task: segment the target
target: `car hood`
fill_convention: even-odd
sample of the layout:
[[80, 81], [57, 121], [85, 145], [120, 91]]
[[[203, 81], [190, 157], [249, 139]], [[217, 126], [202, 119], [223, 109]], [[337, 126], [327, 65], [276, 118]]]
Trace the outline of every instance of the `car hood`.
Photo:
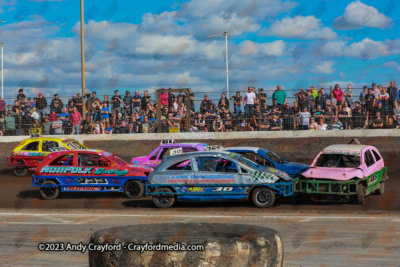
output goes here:
[[287, 174], [292, 175], [300, 174], [306, 171], [310, 166], [306, 164], [291, 162], [287, 162], [283, 164], [283, 165]]
[[302, 177], [303, 176], [307, 178], [324, 179], [339, 180], [344, 181], [349, 180], [355, 177], [363, 178], [364, 175], [362, 170], [357, 168], [341, 168], [319, 167], [313, 167], [302, 173]]
[[148, 157], [146, 156], [140, 156], [142, 157], [138, 157], [132, 158], [131, 163], [137, 164], [133, 162], [136, 161], [147, 161], [148, 159]]
[[291, 181], [292, 179], [288, 174], [282, 171], [278, 170], [277, 169], [268, 167], [260, 166], [260, 168], [256, 170], [258, 171], [265, 172], [274, 174], [280, 178], [285, 179], [283, 180]]
[[155, 169], [153, 168], [145, 165], [137, 164], [127, 164], [126, 166], [129, 168], [134, 168], [135, 171], [151, 172]]

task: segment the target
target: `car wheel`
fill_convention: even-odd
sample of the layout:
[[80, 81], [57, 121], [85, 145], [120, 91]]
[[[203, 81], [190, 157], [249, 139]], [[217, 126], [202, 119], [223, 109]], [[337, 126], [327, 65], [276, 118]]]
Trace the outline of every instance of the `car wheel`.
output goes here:
[[127, 198], [136, 199], [142, 197], [144, 194], [144, 186], [140, 181], [136, 180], [132, 180], [127, 182], [126, 182], [124, 186], [124, 193]]
[[18, 177], [21, 177], [26, 175], [28, 171], [29, 170], [25, 167], [15, 167], [13, 170], [14, 175]]
[[[173, 195], [169, 195], [163, 194], [165, 195], [153, 195], [152, 199], [155, 206], [159, 208], [168, 208], [172, 206], [174, 204], [175, 200], [175, 196]], [[167, 188], [158, 188], [156, 189], [155, 189], [154, 193], [161, 192], [167, 192], [171, 193], [172, 191], [171, 189]]]
[[261, 208], [265, 208], [269, 207], [273, 205], [275, 201], [275, 195], [274, 193], [271, 189], [267, 188], [257, 188], [253, 191], [252, 196], [252, 201], [254, 205]]
[[385, 184], [384, 182], [380, 182], [380, 188], [376, 190], [377, 194], [379, 195], [383, 195], [385, 191]]
[[[44, 187], [40, 188], [40, 194], [43, 199], [48, 200], [52, 200], [58, 197], [59, 193], [59, 188], [55, 186], [53, 187]], [[42, 184], [45, 185], [55, 185], [57, 184], [53, 181], [46, 181]]]
[[358, 184], [357, 197], [357, 203], [362, 205], [363, 203], [364, 205], [365, 193], [365, 187], [362, 183]]

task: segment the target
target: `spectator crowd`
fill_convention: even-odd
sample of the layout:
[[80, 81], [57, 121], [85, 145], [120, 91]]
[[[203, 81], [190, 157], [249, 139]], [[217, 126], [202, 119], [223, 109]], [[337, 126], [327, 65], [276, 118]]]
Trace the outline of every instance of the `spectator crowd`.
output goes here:
[[[195, 108], [194, 92], [185, 93], [181, 91], [175, 95], [168, 90], [163, 89], [160, 96], [158, 109], [157, 102], [145, 90], [142, 95], [137, 89], [132, 96], [129, 90], [122, 97], [116, 89], [111, 99], [106, 95], [100, 100], [94, 91], [84, 99], [79, 92], [64, 104], [57, 93], [49, 104], [40, 92], [37, 97], [26, 97], [21, 88], [12, 106], [0, 98], [0, 135], [26, 135], [39, 132], [45, 135], [103, 134], [170, 132], [210, 132], [308, 130], [390, 129], [399, 128], [400, 122], [399, 93], [393, 80], [388, 88], [372, 83], [371, 87], [365, 86], [358, 97], [349, 83], [344, 91], [337, 83], [331, 93], [323, 88], [317, 89], [312, 86], [307, 90], [303, 88], [294, 94], [295, 100], [292, 104], [289, 103], [287, 94], [279, 84], [269, 99], [262, 88], [257, 93], [254, 87], [249, 87], [247, 92], [242, 95], [239, 91], [229, 99], [222, 93], [220, 99], [213, 102], [206, 93], [197, 111]], [[83, 104], [87, 108], [83, 115]]]

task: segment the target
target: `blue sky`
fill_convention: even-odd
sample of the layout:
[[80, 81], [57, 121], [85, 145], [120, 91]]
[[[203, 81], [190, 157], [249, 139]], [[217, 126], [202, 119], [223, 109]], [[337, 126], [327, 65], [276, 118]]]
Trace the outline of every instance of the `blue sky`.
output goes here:
[[[184, 1], [93, 1], [85, 0], [85, 11], [86, 87], [101, 94], [111, 94], [117, 88], [121, 90], [154, 90], [162, 87], [185, 88], [190, 87], [195, 91], [222, 92], [226, 90], [225, 61], [225, 37], [206, 38], [207, 35], [228, 31], [229, 43], [230, 91], [243, 90], [249, 86], [262, 87], [272, 91], [279, 82], [287, 90], [309, 86], [328, 87], [338, 83], [343, 87], [350, 82], [356, 87], [374, 82], [385, 85], [400, 75], [400, 46], [399, 27], [400, 3], [393, 0], [371, 1], [294, 1], [267, 0], [241, 1], [198, 0]], [[70, 96], [80, 90], [80, 1], [44, 1], [0, 0], [0, 18], [7, 22], [0, 25], [0, 39], [4, 44], [4, 79], [5, 97], [15, 97], [19, 88], [24, 88], [29, 96], [42, 92], [48, 97], [57, 92]]]

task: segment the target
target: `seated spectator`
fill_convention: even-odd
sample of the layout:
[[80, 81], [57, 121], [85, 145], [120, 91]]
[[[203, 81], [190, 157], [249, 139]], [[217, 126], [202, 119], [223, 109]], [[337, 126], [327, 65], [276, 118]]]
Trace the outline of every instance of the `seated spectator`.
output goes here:
[[213, 107], [213, 102], [208, 98], [208, 94], [207, 93], [204, 97], [204, 99], [201, 103], [200, 108], [200, 112], [202, 113], [206, 113], [209, 108], [210, 110], [212, 105]]
[[322, 118], [324, 118], [324, 110], [322, 110], [322, 106], [320, 105], [318, 105], [316, 110], [314, 111], [313, 116], [316, 120]]
[[311, 112], [309, 113], [313, 113], [315, 109], [315, 101], [314, 97], [313, 92], [312, 93], [309, 89], [306, 94], [305, 100], [309, 111]]
[[113, 129], [111, 125], [110, 126], [110, 121], [109, 123], [107, 120], [105, 129], [104, 133], [107, 134], [111, 134], [113, 133]]
[[261, 114], [260, 107], [259, 105], [256, 105], [254, 109], [253, 113], [257, 119], [260, 118]]
[[266, 131], [270, 130], [270, 124], [269, 120], [266, 115], [263, 115], [260, 126], [260, 130], [262, 131]]
[[254, 114], [250, 120], [249, 125], [250, 130], [253, 131], [258, 131], [258, 126], [256, 114], [255, 116]]
[[[349, 115], [348, 110], [345, 109], [345, 106], [339, 106], [338, 108], [339, 112], [338, 113], [338, 117], [340, 121], [343, 125], [345, 130], [350, 129], [350, 119]], [[347, 104], [348, 103], [344, 104], [347, 105]]]
[[327, 130], [327, 124], [324, 123], [324, 119], [323, 118], [319, 118], [318, 123], [318, 130]]
[[227, 132], [232, 132], [233, 130], [233, 124], [231, 115], [228, 113], [227, 112], [226, 117], [223, 121], [224, 127]]
[[335, 116], [334, 118], [334, 122], [332, 126], [332, 129], [335, 130], [343, 130], [343, 126], [342, 124], [339, 120], [338, 116]]
[[376, 113], [376, 117], [373, 121], [372, 126], [373, 129], [382, 129], [384, 124], [384, 122], [383, 118], [381, 118], [380, 112], [378, 112]]
[[330, 94], [330, 98], [327, 99], [326, 104], [327, 110], [329, 106], [330, 107], [333, 113], [337, 114], [338, 111], [336, 107], [337, 107], [337, 101], [333, 94], [333, 93]]
[[273, 116], [271, 121], [270, 124], [270, 130], [273, 131], [277, 131], [281, 130], [281, 124], [279, 120], [278, 122], [278, 116]]
[[125, 121], [122, 121], [118, 128], [118, 133], [120, 134], [124, 134], [128, 133], [129, 129], [127, 126]]
[[206, 118], [206, 127], [210, 128], [209, 129], [209, 132], [212, 129], [214, 120], [215, 120], [217, 113], [216, 109], [214, 108], [213, 104], [210, 104], [209, 107], [209, 109], [207, 109], [205, 114]]
[[57, 118], [57, 113], [56, 115], [55, 111], [51, 110], [49, 115], [50, 121], [55, 121]]
[[385, 128], [388, 129], [397, 129], [399, 128], [393, 116], [389, 116], [388, 118], [388, 122], [385, 124]]
[[215, 120], [213, 122], [213, 128], [214, 132], [224, 132], [224, 125], [220, 115], [217, 115]]
[[282, 114], [279, 112], [278, 112], [276, 107], [272, 107], [271, 112], [269, 114], [269, 118], [271, 119], [274, 117], [272, 116], [276, 116], [278, 117]]
[[351, 120], [352, 126], [355, 129], [362, 129], [366, 128], [367, 124], [366, 122], [366, 118], [361, 107], [358, 103], [360, 102], [356, 101], [355, 104], [355, 108], [353, 111]]
[[372, 90], [373, 89], [369, 88], [364, 100], [365, 104], [367, 118], [370, 119], [373, 117], [374, 107], [377, 100], [376, 101], [375, 96], [372, 92]]
[[221, 98], [218, 103], [218, 107], [219, 109], [224, 108], [229, 110], [230, 104], [229, 106], [229, 101], [226, 97], [225, 93], [222, 93], [221, 96]]
[[202, 114], [200, 113], [197, 115], [197, 119], [195, 121], [195, 126], [197, 127], [199, 131], [203, 131], [205, 126], [205, 120], [202, 118]]
[[232, 96], [231, 98], [234, 102], [234, 113], [236, 117], [236, 118], [240, 116], [242, 112], [241, 109], [241, 103], [243, 100], [242, 96], [241, 96], [239, 91], [237, 91], [235, 96]]
[[51, 127], [52, 129], [52, 122], [49, 121], [49, 117], [46, 116], [44, 119], [44, 122], [42, 126], [42, 134], [44, 135], [48, 135], [52, 134]]
[[389, 115], [389, 94], [387, 92], [386, 88], [382, 88], [381, 96], [382, 108], [383, 106], [385, 116]]
[[285, 130], [294, 130], [294, 113], [292, 107], [291, 109], [289, 103], [286, 103], [282, 112], [283, 117], [282, 124], [282, 129]]
[[169, 129], [170, 127], [167, 122], [167, 120], [162, 120], [161, 123], [162, 123], [161, 126], [161, 133], [169, 133]]
[[248, 131], [248, 126], [246, 121], [244, 118], [242, 119], [238, 122], [238, 131]]
[[311, 117], [310, 120], [309, 129], [312, 130], [318, 130], [318, 125], [315, 121], [315, 119]]
[[73, 134], [73, 127], [74, 129], [73, 125], [72, 120], [71, 122], [70, 117], [68, 114], [65, 118], [65, 121], [63, 123], [63, 133], [66, 134]]
[[310, 121], [311, 117], [311, 115], [308, 111], [307, 107], [304, 107], [303, 110], [304, 111], [299, 114], [300, 123], [299, 128], [301, 130], [308, 130], [309, 128]]
[[393, 113], [395, 117], [400, 116], [400, 108], [398, 102], [394, 102]]
[[[281, 105], [280, 105], [276, 102], [278, 101], [274, 99], [273, 102], [273, 103], [269, 108], [272, 112], [279, 113], [277, 116], [281, 116], [280, 115], [282, 111], [281, 110]], [[275, 115], [271, 115], [270, 113], [270, 117], [273, 116]]]
[[101, 134], [100, 122], [98, 121], [97, 120], [96, 125], [94, 128], [94, 134]]
[[62, 106], [59, 106], [58, 102], [54, 102], [54, 106], [50, 109], [53, 111], [55, 111], [56, 114], [61, 114], [62, 112]]
[[269, 116], [269, 111], [270, 111], [268, 106], [266, 102], [262, 104], [261, 111], [261, 113], [262, 117], [264, 115]]

